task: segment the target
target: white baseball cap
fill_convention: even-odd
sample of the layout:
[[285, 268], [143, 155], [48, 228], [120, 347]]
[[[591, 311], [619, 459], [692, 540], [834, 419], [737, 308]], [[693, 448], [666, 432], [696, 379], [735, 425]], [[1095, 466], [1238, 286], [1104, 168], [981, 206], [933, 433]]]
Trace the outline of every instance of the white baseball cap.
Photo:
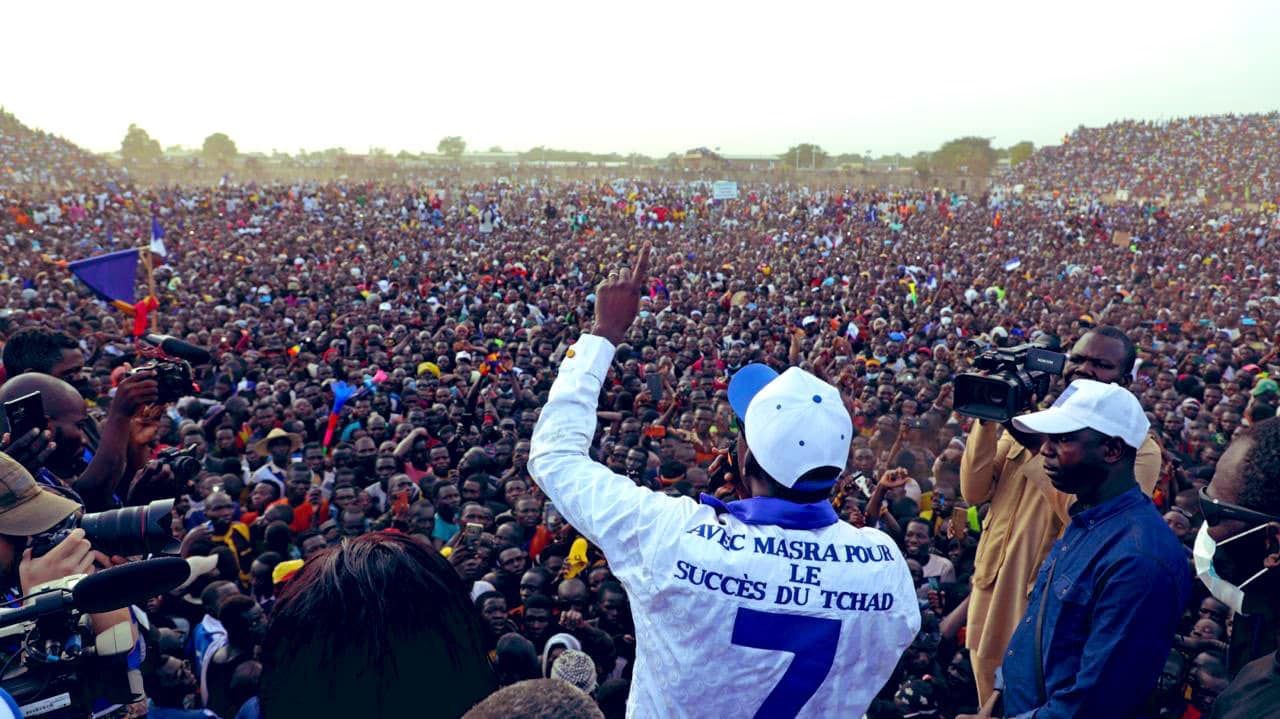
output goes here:
[[785, 487], [808, 491], [832, 486], [839, 472], [833, 472], [830, 479], [799, 481], [808, 471], [825, 467], [841, 470], [845, 468], [853, 432], [852, 420], [836, 389], [809, 373], [793, 367], [780, 374], [764, 364], [746, 365], [733, 375], [728, 388], [729, 402], [742, 423], [747, 442], [755, 459], [769, 476]]
[[1020, 431], [1039, 434], [1065, 434], [1088, 428], [1111, 437], [1119, 437], [1129, 446], [1138, 450], [1146, 439], [1150, 424], [1138, 399], [1124, 387], [1092, 380], [1080, 379], [1071, 383], [1049, 409], [1013, 418], [1013, 426]]

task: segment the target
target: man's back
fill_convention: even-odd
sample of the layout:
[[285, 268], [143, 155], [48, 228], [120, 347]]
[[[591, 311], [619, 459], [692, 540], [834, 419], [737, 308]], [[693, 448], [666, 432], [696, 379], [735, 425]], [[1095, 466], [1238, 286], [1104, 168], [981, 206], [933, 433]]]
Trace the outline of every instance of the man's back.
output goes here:
[[596, 337], [584, 336], [567, 355], [533, 436], [529, 464], [532, 476], [568, 522], [603, 550], [615, 575], [629, 592], [636, 629], [636, 661], [628, 713], [632, 717], [716, 716], [722, 714], [768, 716], [860, 716], [885, 681], [919, 628], [920, 617], [909, 572], [898, 548], [881, 532], [840, 523], [829, 503], [799, 504], [769, 497], [757, 497], [728, 505], [711, 506], [652, 492], [592, 461], [587, 454], [595, 428], [596, 401], [613, 350]]
[[893, 671], [899, 657], [919, 629], [920, 617], [912, 582], [901, 554], [890, 538], [875, 529], [857, 529], [841, 521], [818, 529], [789, 528], [796, 520], [783, 501], [758, 498], [738, 503], [779, 524], [750, 524], [729, 513], [683, 499], [664, 512], [671, 517], [667, 530], [643, 538], [635, 564], [614, 569], [630, 593], [637, 629], [637, 654], [631, 715], [635, 716], [780, 716], [860, 716]]

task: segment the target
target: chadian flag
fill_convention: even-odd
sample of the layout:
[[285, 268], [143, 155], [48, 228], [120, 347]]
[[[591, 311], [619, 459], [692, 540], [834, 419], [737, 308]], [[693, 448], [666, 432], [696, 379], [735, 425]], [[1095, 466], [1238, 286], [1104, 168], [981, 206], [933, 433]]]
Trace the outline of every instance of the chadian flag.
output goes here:
[[159, 308], [157, 299], [149, 296], [136, 302], [135, 289], [139, 250], [135, 248], [70, 262], [65, 267], [102, 299], [133, 318], [133, 335], [137, 337], [146, 332], [150, 313]]
[[70, 262], [67, 267], [72, 273], [100, 297], [109, 302], [119, 301], [132, 304], [135, 300], [135, 287], [139, 254], [139, 250], [135, 248], [106, 254]]

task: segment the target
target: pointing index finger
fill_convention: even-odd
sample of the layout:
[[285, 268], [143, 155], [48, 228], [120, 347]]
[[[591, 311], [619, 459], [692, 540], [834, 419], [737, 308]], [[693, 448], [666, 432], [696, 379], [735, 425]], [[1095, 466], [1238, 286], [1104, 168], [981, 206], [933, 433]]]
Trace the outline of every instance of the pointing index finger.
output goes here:
[[642, 287], [647, 284], [649, 255], [652, 247], [651, 243], [645, 242], [640, 251], [631, 275], [632, 282]]

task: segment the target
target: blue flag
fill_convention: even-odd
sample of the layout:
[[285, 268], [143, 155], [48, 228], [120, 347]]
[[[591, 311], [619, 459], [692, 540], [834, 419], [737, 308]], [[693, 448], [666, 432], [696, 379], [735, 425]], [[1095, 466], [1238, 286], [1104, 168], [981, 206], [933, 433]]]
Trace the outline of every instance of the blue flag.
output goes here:
[[100, 297], [109, 301], [123, 301], [131, 304], [135, 302], [135, 289], [139, 252], [136, 248], [75, 261], [68, 264], [68, 269]]

